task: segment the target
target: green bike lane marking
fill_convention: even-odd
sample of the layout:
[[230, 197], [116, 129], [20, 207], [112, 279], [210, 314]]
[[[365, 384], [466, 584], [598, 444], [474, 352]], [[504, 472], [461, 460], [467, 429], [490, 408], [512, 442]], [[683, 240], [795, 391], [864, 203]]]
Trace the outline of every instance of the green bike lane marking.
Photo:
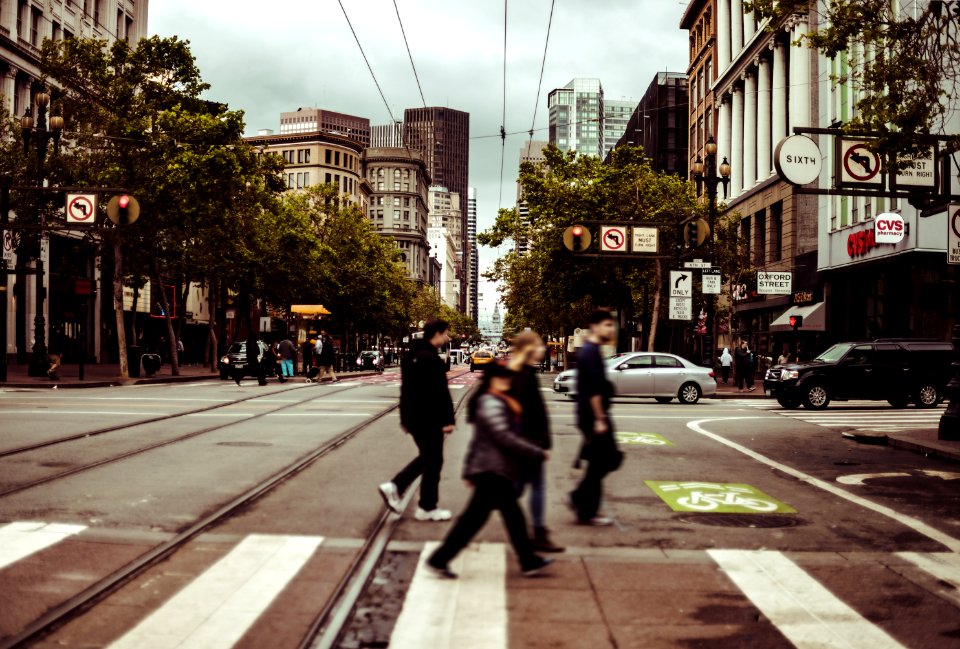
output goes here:
[[775, 513], [797, 513], [795, 509], [750, 485], [739, 483], [721, 483], [690, 481], [661, 481], [645, 480], [645, 484], [653, 490], [673, 511], [682, 512], [754, 514]]
[[656, 433], [636, 432], [627, 432], [619, 431], [615, 433], [616, 440], [622, 444], [635, 445], [664, 446], [673, 446], [674, 444], [661, 435]]

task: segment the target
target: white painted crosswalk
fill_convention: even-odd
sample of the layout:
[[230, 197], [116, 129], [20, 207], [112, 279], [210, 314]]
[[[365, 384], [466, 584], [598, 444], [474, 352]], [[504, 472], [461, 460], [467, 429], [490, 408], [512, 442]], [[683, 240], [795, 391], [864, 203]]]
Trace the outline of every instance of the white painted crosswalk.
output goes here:
[[853, 401], [831, 404], [827, 409], [818, 411], [805, 409], [789, 410], [783, 409], [776, 401], [769, 399], [731, 399], [728, 405], [739, 408], [749, 408], [772, 411], [782, 416], [828, 428], [847, 430], [866, 430], [888, 432], [938, 427], [940, 419], [946, 406], [942, 405], [937, 408], [923, 409], [911, 407], [903, 409], [896, 409], [876, 401]]
[[[656, 558], [658, 570], [668, 569], [672, 561], [687, 566], [715, 565], [725, 582], [708, 585], [741, 600], [736, 606], [755, 608], [788, 642], [799, 648], [844, 647], [851, 649], [896, 649], [921, 646], [890, 627], [890, 620], [869, 613], [869, 588], [835, 589], [854, 577], [841, 577], [831, 584], [832, 572], [816, 571], [818, 559], [835, 569], [837, 557], [822, 559], [827, 553], [782, 552], [774, 550], [714, 549]], [[278, 597], [299, 575], [324, 542], [320, 536], [247, 535], [208, 568], [124, 631], [109, 647], [147, 649], [183, 648], [227, 649], [235, 646], [258, 623]], [[389, 641], [391, 649], [507, 649], [516, 620], [511, 620], [511, 594], [518, 587], [513, 555], [503, 543], [477, 543], [464, 550], [449, 567], [461, 576], [454, 580], [440, 578], [427, 569], [424, 562], [438, 544], [426, 543], [423, 548]], [[880, 554], [867, 553], [861, 560], [848, 560], [845, 570], [874, 570], [885, 564], [911, 588], [926, 580], [928, 597], [953, 610], [960, 607], [960, 554], [948, 552], [901, 552]], [[83, 536], [84, 526], [22, 521], [0, 526], [0, 557], [7, 566], [45, 548]], [[636, 558], [621, 549], [604, 555], [602, 548], [573, 548], [556, 563], [556, 578], [564, 574], [563, 565], [594, 560], [601, 571], [634, 572], [639, 576], [650, 574], [649, 555], [638, 549]], [[523, 609], [523, 626], [536, 611]], [[565, 589], [576, 583], [568, 569]], [[4, 588], [0, 572], [0, 592]]]

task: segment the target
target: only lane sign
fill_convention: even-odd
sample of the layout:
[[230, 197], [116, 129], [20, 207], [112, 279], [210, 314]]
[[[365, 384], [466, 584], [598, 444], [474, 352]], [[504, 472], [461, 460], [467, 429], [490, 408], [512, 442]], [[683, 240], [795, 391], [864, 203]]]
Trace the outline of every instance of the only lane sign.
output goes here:
[[692, 273], [688, 271], [670, 271], [670, 298], [692, 298]]

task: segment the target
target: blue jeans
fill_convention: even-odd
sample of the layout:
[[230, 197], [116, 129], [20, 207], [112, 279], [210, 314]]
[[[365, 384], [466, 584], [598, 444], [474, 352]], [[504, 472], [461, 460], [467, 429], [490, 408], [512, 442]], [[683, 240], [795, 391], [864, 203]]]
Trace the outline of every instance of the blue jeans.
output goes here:
[[521, 491], [526, 484], [530, 486], [529, 506], [533, 527], [536, 528], [545, 527], [544, 514], [545, 500], [544, 465], [541, 461], [527, 465], [523, 470], [520, 487]]
[[292, 359], [281, 359], [280, 362], [282, 375], [292, 377], [294, 376], [294, 363]]

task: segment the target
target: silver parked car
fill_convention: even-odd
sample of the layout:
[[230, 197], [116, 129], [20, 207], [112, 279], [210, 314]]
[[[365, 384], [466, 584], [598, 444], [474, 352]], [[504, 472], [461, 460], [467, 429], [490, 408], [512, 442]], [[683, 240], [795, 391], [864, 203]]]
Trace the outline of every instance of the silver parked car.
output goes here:
[[[668, 403], [676, 397], [681, 403], [690, 404], [697, 403], [701, 397], [715, 395], [717, 386], [713, 371], [709, 368], [699, 366], [681, 357], [671, 354], [655, 352], [636, 352], [616, 355], [606, 360], [607, 368], [607, 377], [613, 385], [616, 396], [654, 397], [659, 403]], [[554, 391], [572, 396], [576, 395], [576, 370], [568, 370], [559, 374], [554, 383]]]

